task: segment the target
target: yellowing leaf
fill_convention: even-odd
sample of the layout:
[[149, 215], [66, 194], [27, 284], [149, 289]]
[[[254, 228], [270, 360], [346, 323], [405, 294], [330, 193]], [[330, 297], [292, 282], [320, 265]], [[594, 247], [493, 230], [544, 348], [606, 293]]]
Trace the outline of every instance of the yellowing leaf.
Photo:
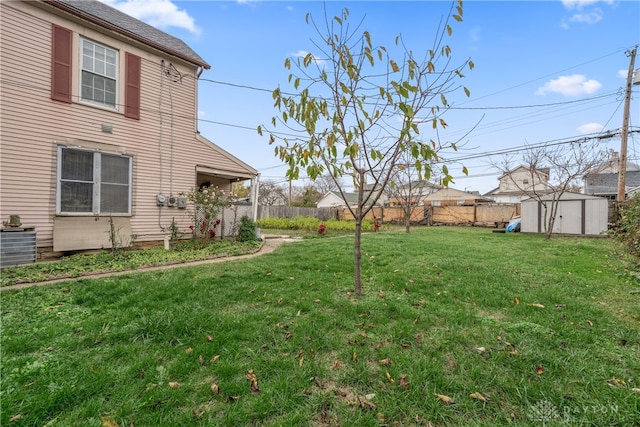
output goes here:
[[211, 335], [207, 335], [207, 340], [209, 341], [213, 341], [213, 337]]
[[391, 383], [395, 383], [395, 381], [391, 376], [387, 370], [386, 375], [386, 376], [389, 382]]
[[335, 370], [339, 369], [340, 368], [340, 364], [339, 360], [335, 359], [333, 365], [332, 369]]
[[380, 360], [379, 363], [382, 366], [387, 366], [391, 365], [391, 360], [388, 358], [387, 358]]
[[455, 400], [452, 398], [448, 396], [439, 394], [436, 394], [436, 395], [440, 401], [446, 404], [455, 404]]
[[304, 357], [301, 357], [299, 360], [299, 367], [302, 367], [304, 362]]
[[168, 384], [170, 388], [177, 389], [175, 388], [179, 388], [183, 385], [179, 382], [169, 382]]
[[215, 394], [219, 394], [220, 392], [219, 386], [215, 383], [212, 383], [210, 387], [211, 391]]
[[101, 418], [102, 426], [105, 427], [119, 427], [119, 425], [112, 417], [105, 415], [104, 414]]
[[215, 355], [215, 356], [211, 358], [210, 363], [215, 363], [220, 357], [220, 355]]
[[186, 349], [186, 354], [191, 355], [193, 353], [193, 349], [190, 347]]
[[358, 356], [356, 352], [354, 351], [352, 356], [352, 360], [355, 361], [357, 360]]
[[544, 372], [543, 366], [542, 365], [538, 365], [536, 369], [536, 373], [539, 375], [542, 375]]
[[469, 395], [470, 398], [480, 400], [484, 402], [488, 402], [488, 398], [483, 395], [479, 392], [474, 392]]
[[515, 297], [514, 300], [514, 304], [519, 305], [520, 303], [520, 302], [519, 298]]
[[532, 303], [534, 304], [527, 304], [527, 306], [535, 307], [540, 308], [545, 308], [545, 306], [541, 304], [537, 303]]

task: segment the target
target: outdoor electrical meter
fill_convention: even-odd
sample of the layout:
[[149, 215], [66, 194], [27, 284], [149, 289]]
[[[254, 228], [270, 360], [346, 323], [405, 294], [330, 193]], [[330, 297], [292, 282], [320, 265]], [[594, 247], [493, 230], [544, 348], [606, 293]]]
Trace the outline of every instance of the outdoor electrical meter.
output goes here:
[[177, 197], [170, 195], [167, 202], [167, 206], [170, 207], [175, 207], [177, 203]]
[[187, 198], [182, 196], [177, 198], [177, 205], [178, 209], [186, 209], [187, 205]]
[[159, 193], [158, 195], [157, 193], [156, 201], [158, 206], [164, 206], [164, 205], [166, 201], [166, 197], [161, 193]]

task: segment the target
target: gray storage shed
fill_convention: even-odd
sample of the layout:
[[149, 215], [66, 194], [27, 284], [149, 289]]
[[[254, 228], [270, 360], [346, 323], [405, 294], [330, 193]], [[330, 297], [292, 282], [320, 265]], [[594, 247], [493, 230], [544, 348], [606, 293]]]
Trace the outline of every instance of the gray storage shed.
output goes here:
[[[564, 193], [560, 198], [552, 234], [595, 235], [600, 235], [608, 230], [608, 200], [604, 198], [577, 193]], [[547, 207], [539, 200], [534, 197], [521, 201], [521, 231], [531, 233], [545, 233], [545, 209], [551, 209], [551, 202], [554, 194], [549, 194], [539, 198], [546, 203]]]

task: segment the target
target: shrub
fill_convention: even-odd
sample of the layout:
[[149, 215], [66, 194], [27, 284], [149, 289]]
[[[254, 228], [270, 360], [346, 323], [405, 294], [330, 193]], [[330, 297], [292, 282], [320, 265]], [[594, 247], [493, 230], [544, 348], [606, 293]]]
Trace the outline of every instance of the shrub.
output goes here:
[[[289, 230], [300, 230], [315, 233], [317, 233], [320, 225], [324, 224], [327, 231], [351, 232], [355, 230], [355, 222], [346, 220], [333, 220], [322, 221], [316, 218], [299, 216], [292, 218], [264, 218], [257, 221], [258, 226], [266, 229]], [[374, 231], [373, 220], [363, 220], [362, 227], [362, 231]]]
[[245, 215], [240, 218], [240, 224], [238, 230], [238, 235], [237, 240], [241, 242], [250, 242], [258, 240], [256, 232], [256, 223], [252, 219]]
[[617, 223], [613, 230], [612, 234], [626, 246], [629, 252], [635, 256], [640, 258], [640, 194], [636, 194], [630, 199], [619, 205], [619, 218]]

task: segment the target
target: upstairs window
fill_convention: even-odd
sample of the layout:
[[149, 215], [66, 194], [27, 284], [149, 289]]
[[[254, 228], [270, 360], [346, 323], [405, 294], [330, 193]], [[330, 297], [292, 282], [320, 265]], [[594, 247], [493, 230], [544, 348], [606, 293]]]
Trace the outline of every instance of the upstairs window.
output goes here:
[[81, 100], [87, 101], [110, 107], [115, 108], [116, 104], [117, 86], [117, 68], [118, 53], [116, 50], [86, 39], [81, 39], [82, 48], [81, 71]]
[[131, 214], [131, 157], [63, 147], [58, 148], [58, 183], [57, 212], [65, 214]]

